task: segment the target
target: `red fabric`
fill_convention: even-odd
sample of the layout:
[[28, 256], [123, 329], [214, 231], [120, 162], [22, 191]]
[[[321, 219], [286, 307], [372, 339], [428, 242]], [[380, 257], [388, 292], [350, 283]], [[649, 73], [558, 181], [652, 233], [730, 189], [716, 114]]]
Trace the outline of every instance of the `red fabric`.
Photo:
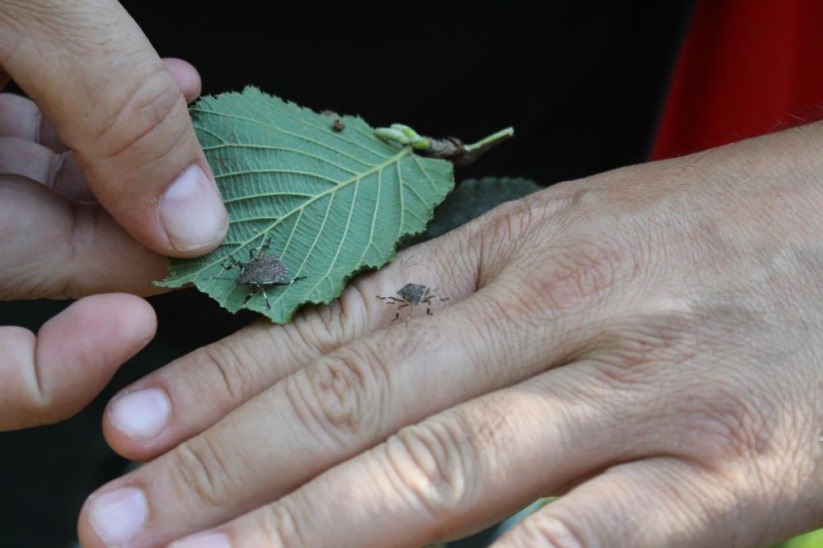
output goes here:
[[698, 0], [694, 15], [673, 80], [652, 155], [652, 159], [660, 159], [697, 151], [809, 121], [823, 118], [823, 0]]

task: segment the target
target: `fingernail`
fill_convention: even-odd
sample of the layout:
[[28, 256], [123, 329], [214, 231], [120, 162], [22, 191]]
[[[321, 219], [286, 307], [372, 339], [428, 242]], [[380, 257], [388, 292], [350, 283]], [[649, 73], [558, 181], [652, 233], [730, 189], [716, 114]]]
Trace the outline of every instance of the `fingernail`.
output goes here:
[[166, 427], [171, 411], [171, 405], [169, 399], [163, 391], [158, 389], [146, 389], [130, 393], [116, 399], [112, 403], [108, 411], [109, 419], [112, 425], [132, 439], [139, 441], [147, 441], [153, 439]]
[[227, 215], [216, 186], [206, 175], [200, 166], [196, 164], [186, 169], [169, 188], [161, 199], [159, 213], [161, 222], [174, 248], [181, 251], [187, 251], [208, 247], [223, 239], [227, 229]]
[[134, 488], [125, 488], [95, 496], [89, 501], [89, 521], [96, 534], [108, 546], [118, 546], [126, 544], [135, 538], [148, 518], [148, 505], [145, 495], [141, 490]]
[[188, 537], [179, 541], [172, 543], [168, 548], [232, 548], [226, 536], [221, 533], [205, 533]]

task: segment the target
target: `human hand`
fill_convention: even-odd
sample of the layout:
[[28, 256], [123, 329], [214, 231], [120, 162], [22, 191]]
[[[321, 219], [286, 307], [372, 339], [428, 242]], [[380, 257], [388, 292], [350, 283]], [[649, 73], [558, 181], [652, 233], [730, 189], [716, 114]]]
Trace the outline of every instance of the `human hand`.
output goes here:
[[[145, 295], [154, 291], [149, 282], [164, 275], [167, 255], [186, 256], [199, 255], [217, 246], [227, 230], [226, 214], [190, 122], [186, 104], [200, 93], [200, 79], [193, 67], [177, 59], [161, 60], [131, 18], [115, 0], [0, 0], [0, 89], [12, 78], [33, 100], [0, 93], [0, 299], [45, 298], [77, 298], [88, 294], [123, 291]], [[116, 367], [146, 343], [155, 331], [155, 318], [150, 308], [136, 297], [118, 295], [93, 298], [74, 304], [44, 327], [37, 341], [29, 331], [13, 327], [0, 327], [0, 344], [4, 350], [0, 374], [0, 430], [36, 425], [65, 418], [87, 403], [108, 381]]]
[[[502, 518], [541, 496], [564, 493], [498, 541], [500, 546], [748, 546], [777, 540], [823, 523], [822, 423], [823, 355], [823, 126], [817, 124], [679, 159], [627, 168], [555, 187], [501, 207], [442, 238], [406, 250], [386, 269], [357, 278], [333, 305], [305, 310], [288, 326], [273, 326], [262, 321], [178, 360], [127, 388], [108, 405], [103, 428], [112, 447], [129, 458], [153, 461], [102, 488], [87, 500], [78, 523], [83, 546], [157, 546], [207, 528], [217, 528], [174, 546], [416, 546], [469, 533]], [[420, 305], [407, 311], [412, 318], [392, 321], [396, 310], [375, 297], [392, 293], [409, 281], [436, 287], [448, 303], [435, 303], [432, 317]]]

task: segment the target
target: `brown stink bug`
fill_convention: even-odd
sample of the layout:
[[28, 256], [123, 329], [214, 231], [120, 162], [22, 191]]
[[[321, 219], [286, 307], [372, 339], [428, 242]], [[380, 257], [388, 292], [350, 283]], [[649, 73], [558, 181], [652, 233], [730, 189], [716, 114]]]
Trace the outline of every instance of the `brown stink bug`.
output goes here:
[[305, 279], [305, 276], [299, 276], [290, 280], [287, 267], [280, 257], [264, 252], [266, 246], [256, 249], [249, 249], [249, 260], [244, 262], [230, 256], [227, 260], [229, 264], [224, 265], [224, 269], [240, 268], [239, 275], [232, 280], [237, 284], [250, 287], [253, 291], [244, 299], [244, 304], [257, 294], [262, 292], [267, 308], [271, 309], [266, 292], [266, 288], [289, 285], [299, 280]]
[[398, 304], [397, 311], [394, 320], [398, 319], [403, 308], [411, 306], [415, 306], [424, 303], [427, 305], [426, 314], [432, 315], [431, 308], [433, 299], [439, 299], [442, 303], [450, 299], [448, 297], [443, 298], [435, 294], [437, 290], [421, 284], [408, 283], [395, 293], [400, 297], [388, 296], [378, 296], [376, 297], [391, 305]]

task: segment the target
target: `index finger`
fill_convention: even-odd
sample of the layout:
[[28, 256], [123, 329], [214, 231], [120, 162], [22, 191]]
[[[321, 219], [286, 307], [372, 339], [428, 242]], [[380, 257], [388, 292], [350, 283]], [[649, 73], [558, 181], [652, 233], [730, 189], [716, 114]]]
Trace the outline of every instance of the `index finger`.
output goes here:
[[[304, 309], [289, 325], [273, 326], [264, 319], [222, 340], [197, 350], [150, 374], [118, 394], [108, 406], [103, 425], [107, 440], [116, 451], [131, 459], [148, 460], [170, 449], [186, 439], [206, 429], [250, 398], [320, 357], [348, 343], [394, 322], [405, 322], [411, 315], [426, 314], [428, 305], [399, 309], [397, 305], [378, 297], [393, 296], [408, 281], [444, 288], [438, 291], [449, 300], [446, 304], [435, 299], [432, 305], [435, 315], [440, 307], [456, 303], [476, 291], [477, 262], [473, 259], [474, 239], [447, 236], [441, 246], [426, 244], [401, 252], [393, 264], [380, 271], [355, 279], [341, 296], [329, 305]], [[457, 265], [449, 259], [454, 254], [441, 252], [442, 247], [455, 250], [467, 259]]]
[[37, 336], [22, 328], [6, 326], [0, 328], [0, 338], [5, 358], [0, 365], [0, 431], [30, 427], [54, 422], [67, 418], [85, 405], [104, 387], [118, 366], [144, 346], [154, 334], [156, 323], [153, 311], [146, 302], [130, 295], [110, 294], [91, 296], [76, 302], [42, 326]]
[[[333, 466], [378, 443], [397, 430], [447, 408], [556, 365], [555, 361], [572, 354], [592, 334], [575, 320], [561, 321], [547, 334], [538, 319], [553, 313], [532, 305], [528, 299], [518, 299], [526, 320], [514, 311], [503, 314], [500, 296], [516, 292], [509, 281], [495, 280], [477, 293], [458, 291], [457, 302], [427, 318], [424, 310], [406, 324], [384, 319], [388, 327], [361, 337], [319, 358], [254, 397], [208, 429], [126, 477], [114, 481], [89, 498], [79, 522], [84, 542], [89, 544], [129, 542], [155, 544], [215, 523], [285, 494]], [[281, 358], [274, 353], [271, 340], [256, 350], [264, 357], [260, 365], [276, 366]], [[138, 415], [133, 410], [113, 402], [109, 419]], [[181, 412], [174, 398], [169, 406], [175, 416], [198, 412], [193, 401]], [[196, 395], [200, 405], [216, 398], [206, 389]], [[465, 275], [461, 289], [470, 288], [478, 277]], [[243, 365], [249, 352], [242, 351], [231, 359]], [[236, 373], [227, 376], [236, 387], [243, 384]], [[480, 337], [481, 325], [491, 333]]]

